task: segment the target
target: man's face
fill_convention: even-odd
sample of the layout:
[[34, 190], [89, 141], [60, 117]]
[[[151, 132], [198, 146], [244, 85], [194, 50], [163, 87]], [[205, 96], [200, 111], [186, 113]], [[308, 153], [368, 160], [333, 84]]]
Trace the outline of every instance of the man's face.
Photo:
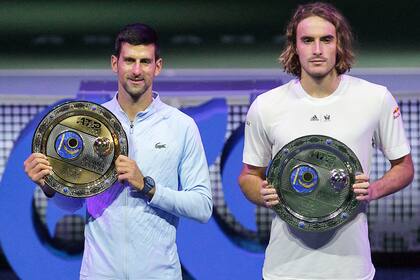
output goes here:
[[146, 93], [151, 94], [154, 77], [160, 73], [162, 66], [162, 59], [155, 60], [155, 44], [143, 45], [132, 45], [125, 42], [122, 43], [119, 58], [113, 55], [111, 58], [111, 65], [114, 72], [118, 74], [118, 88], [119, 94], [125, 94], [131, 97], [132, 100], [136, 101]]
[[315, 79], [319, 79], [323, 78], [335, 70], [337, 47], [336, 30], [333, 24], [318, 16], [312, 16], [307, 18], [306, 18], [299, 23], [297, 27], [296, 38], [296, 49], [301, 66], [301, 78], [308, 76]]

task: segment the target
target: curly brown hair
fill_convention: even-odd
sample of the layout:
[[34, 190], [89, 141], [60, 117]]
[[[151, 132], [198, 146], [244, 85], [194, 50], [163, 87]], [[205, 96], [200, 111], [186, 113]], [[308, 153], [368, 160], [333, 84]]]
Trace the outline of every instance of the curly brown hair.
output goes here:
[[319, 2], [315, 2], [299, 6], [295, 12], [286, 29], [286, 46], [279, 58], [280, 63], [283, 65], [285, 72], [292, 74], [298, 77], [301, 75], [301, 65], [296, 50], [296, 31], [299, 23], [306, 18], [313, 16], [321, 17], [334, 25], [336, 29], [337, 39], [337, 51], [335, 68], [338, 74], [342, 74], [350, 70], [354, 60], [354, 54], [352, 48], [353, 37], [351, 29], [347, 21], [341, 13], [333, 6], [331, 4]]

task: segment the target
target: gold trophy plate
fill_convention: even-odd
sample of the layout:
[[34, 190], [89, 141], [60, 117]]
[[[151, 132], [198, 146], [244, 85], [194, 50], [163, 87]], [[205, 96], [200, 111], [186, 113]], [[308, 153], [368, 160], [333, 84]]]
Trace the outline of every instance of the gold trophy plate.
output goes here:
[[128, 143], [126, 135], [120, 122], [109, 110], [100, 105], [85, 101], [74, 101], [61, 104], [51, 110], [42, 120], [35, 131], [32, 143], [32, 152], [41, 153], [46, 155], [52, 167], [52, 174], [45, 177], [46, 184], [61, 194], [72, 197], [89, 197], [101, 193], [111, 186], [117, 179], [117, 173], [115, 167], [115, 161], [119, 155], [128, 155]]

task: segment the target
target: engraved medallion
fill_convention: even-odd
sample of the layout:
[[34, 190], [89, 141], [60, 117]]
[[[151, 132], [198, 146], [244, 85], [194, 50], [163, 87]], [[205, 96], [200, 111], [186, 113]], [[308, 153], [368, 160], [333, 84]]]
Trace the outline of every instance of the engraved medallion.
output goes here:
[[344, 144], [337, 140], [330, 137], [318, 135], [309, 135], [294, 140], [283, 147], [276, 155], [272, 161], [267, 174], [267, 181], [275, 188], [281, 202], [273, 207], [276, 213], [291, 226], [306, 231], [318, 232], [328, 230], [339, 226], [352, 218], [357, 211], [359, 203], [352, 189], [356, 173], [362, 173], [362, 166], [353, 151]]
[[46, 155], [52, 167], [53, 174], [45, 177], [46, 184], [61, 194], [72, 197], [88, 197], [101, 193], [111, 186], [117, 179], [117, 173], [115, 169], [115, 161], [119, 155], [128, 155], [128, 144], [126, 135], [120, 122], [109, 110], [95, 103], [83, 101], [74, 101], [64, 103], [52, 109], [42, 120], [35, 131], [32, 143], [32, 151]]

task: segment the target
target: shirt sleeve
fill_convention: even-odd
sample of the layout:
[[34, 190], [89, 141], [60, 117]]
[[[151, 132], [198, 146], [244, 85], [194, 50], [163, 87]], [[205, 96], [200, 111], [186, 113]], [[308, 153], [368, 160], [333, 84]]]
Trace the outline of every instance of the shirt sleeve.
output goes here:
[[80, 209], [84, 206], [85, 200], [86, 199], [81, 198], [77, 198], [65, 196], [59, 193], [55, 193], [55, 194], [50, 200], [61, 209], [69, 212], [73, 213]]
[[207, 222], [211, 216], [213, 207], [208, 166], [200, 135], [197, 126], [192, 120], [190, 125], [187, 130], [186, 134], [183, 155], [178, 167], [180, 189], [179, 190], [159, 185], [156, 185], [156, 189], [152, 199], [149, 203], [150, 205], [161, 209], [178, 216], [182, 216], [194, 219], [201, 222]]
[[378, 127], [375, 131], [374, 136], [374, 141], [377, 146], [389, 160], [393, 160], [398, 159], [410, 153], [410, 147], [404, 131], [403, 122], [400, 109], [396, 101], [389, 91], [387, 90], [383, 100]]
[[271, 145], [265, 127], [264, 123], [261, 117], [259, 106], [259, 99], [257, 98], [252, 104], [247, 114], [245, 126], [245, 135], [243, 157], [243, 163], [259, 167], [267, 167], [271, 159]]

